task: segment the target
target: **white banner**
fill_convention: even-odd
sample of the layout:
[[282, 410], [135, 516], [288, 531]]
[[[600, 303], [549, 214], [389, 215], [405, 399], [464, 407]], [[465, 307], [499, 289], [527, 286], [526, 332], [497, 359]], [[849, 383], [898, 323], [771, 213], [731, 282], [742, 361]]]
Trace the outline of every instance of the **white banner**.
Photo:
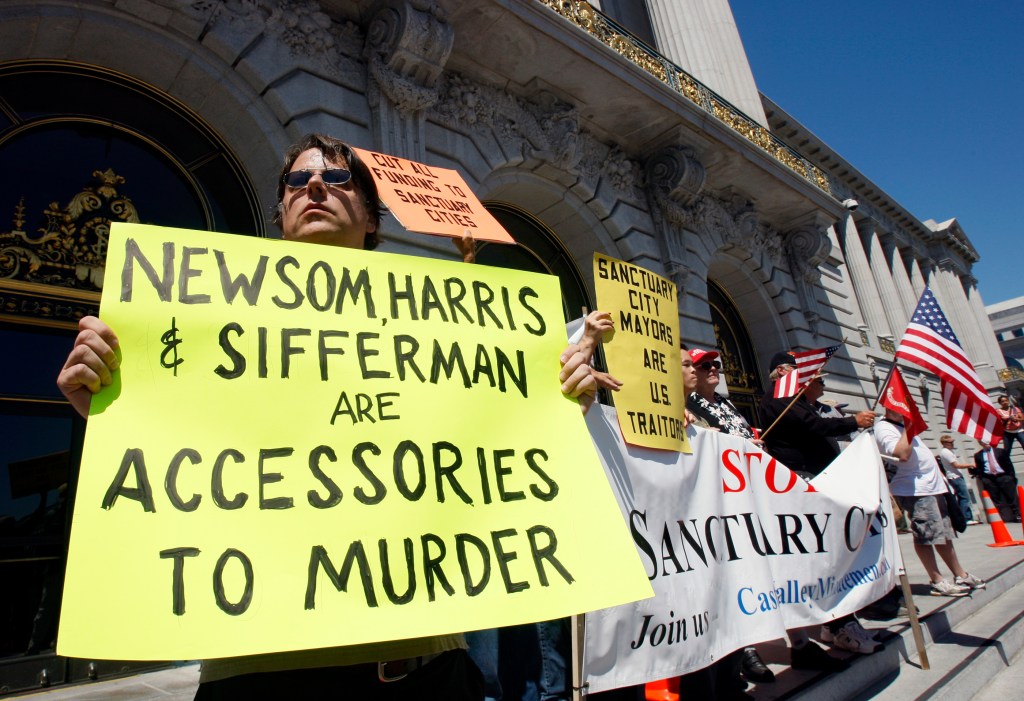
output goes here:
[[692, 455], [632, 447], [622, 442], [614, 409], [594, 405], [586, 421], [656, 594], [654, 598], [587, 614], [583, 678], [592, 693], [678, 675], [701, 668], [743, 646], [783, 637], [786, 630], [825, 622], [853, 612], [884, 595], [894, 586], [902, 567], [887, 485], [874, 438], [863, 433], [810, 485], [752, 443], [714, 431], [689, 428]]

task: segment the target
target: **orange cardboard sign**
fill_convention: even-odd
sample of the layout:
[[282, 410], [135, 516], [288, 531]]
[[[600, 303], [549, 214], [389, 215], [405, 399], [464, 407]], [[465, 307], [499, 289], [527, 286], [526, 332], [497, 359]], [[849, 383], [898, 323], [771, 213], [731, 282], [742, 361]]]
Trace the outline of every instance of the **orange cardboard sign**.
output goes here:
[[410, 160], [357, 148], [352, 148], [366, 164], [377, 182], [380, 197], [401, 224], [410, 231], [461, 238], [468, 229], [476, 240], [515, 244], [514, 240], [495, 218], [483, 206], [457, 171], [421, 164]]

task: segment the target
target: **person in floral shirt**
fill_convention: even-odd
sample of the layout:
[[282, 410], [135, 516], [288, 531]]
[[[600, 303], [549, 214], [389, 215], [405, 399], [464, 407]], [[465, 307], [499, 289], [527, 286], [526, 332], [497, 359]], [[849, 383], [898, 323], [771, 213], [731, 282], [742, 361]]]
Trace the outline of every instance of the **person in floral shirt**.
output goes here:
[[749, 424], [730, 401], [715, 391], [720, 381], [721, 365], [718, 352], [693, 348], [689, 353], [696, 376], [696, 385], [687, 398], [687, 408], [696, 416], [706, 421], [710, 427], [731, 435], [753, 440], [754, 433]]

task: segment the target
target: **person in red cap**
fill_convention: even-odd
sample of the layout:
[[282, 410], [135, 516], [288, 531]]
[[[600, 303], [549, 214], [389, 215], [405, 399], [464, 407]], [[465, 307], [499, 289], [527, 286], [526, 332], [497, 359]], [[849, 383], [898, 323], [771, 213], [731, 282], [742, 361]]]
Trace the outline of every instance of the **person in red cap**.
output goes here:
[[689, 351], [696, 378], [696, 384], [687, 397], [687, 408], [696, 416], [707, 422], [709, 426], [731, 435], [753, 440], [755, 435], [747, 421], [729, 400], [716, 391], [721, 378], [721, 365], [718, 352], [694, 348]]

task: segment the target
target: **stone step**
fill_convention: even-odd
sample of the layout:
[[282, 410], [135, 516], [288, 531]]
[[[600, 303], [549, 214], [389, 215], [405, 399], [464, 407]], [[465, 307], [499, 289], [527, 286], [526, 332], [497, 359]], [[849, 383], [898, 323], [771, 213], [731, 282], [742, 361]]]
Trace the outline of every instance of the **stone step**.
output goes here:
[[[953, 599], [929, 596], [928, 579], [916, 557], [909, 535], [900, 538], [914, 597], [919, 609], [930, 669], [922, 670], [908, 618], [884, 622], [862, 620], [867, 629], [878, 631], [886, 647], [872, 655], [830, 652], [851, 662], [850, 670], [830, 675], [788, 669], [789, 652], [783, 640], [757, 646], [776, 674], [777, 682], [755, 686], [747, 690], [757, 701], [846, 701], [864, 699], [910, 701], [914, 699], [970, 699], [1004, 669], [1024, 644], [1024, 547], [990, 548], [991, 528], [985, 525], [971, 527], [957, 540], [956, 549], [962, 564], [971, 572], [988, 580], [988, 587], [965, 598]], [[1012, 537], [1021, 537], [1019, 524], [1009, 524]]]

